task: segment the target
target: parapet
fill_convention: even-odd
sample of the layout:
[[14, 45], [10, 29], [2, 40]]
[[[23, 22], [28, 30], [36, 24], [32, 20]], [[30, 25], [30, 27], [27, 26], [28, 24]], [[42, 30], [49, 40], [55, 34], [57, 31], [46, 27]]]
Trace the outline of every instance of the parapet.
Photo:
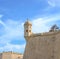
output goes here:
[[3, 52], [1, 53], [6, 53], [17, 54], [21, 55], [23, 54], [15, 52], [9, 51], [7, 52]]
[[38, 34], [33, 33], [30, 37], [42, 36], [46, 36], [53, 35], [60, 33], [60, 30], [57, 31], [49, 32], [37, 33]]

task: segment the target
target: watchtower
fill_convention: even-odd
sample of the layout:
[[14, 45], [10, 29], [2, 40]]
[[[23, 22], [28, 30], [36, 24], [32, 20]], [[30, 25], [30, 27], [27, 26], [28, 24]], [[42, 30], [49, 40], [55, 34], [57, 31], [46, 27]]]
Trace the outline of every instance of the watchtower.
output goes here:
[[32, 33], [32, 26], [31, 22], [27, 19], [27, 20], [24, 25], [24, 37], [27, 39]]

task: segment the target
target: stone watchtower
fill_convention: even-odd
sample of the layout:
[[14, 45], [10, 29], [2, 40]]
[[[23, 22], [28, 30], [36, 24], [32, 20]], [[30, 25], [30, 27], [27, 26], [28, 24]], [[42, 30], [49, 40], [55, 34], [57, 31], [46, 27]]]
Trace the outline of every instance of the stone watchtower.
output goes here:
[[29, 39], [28, 38], [32, 33], [32, 26], [31, 22], [27, 19], [27, 20], [24, 25], [24, 35], [25, 39]]

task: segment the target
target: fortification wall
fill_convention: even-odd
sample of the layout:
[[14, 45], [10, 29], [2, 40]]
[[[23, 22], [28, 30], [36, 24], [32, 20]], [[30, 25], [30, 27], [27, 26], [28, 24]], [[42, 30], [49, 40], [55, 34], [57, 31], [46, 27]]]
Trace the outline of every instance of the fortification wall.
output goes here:
[[2, 59], [9, 59], [7, 58], [12, 59], [12, 52], [3, 52], [2, 55]]
[[13, 53], [12, 55], [12, 59], [22, 59], [23, 57], [24, 56], [17, 53]]
[[0, 53], [0, 59], [2, 59], [2, 53]]
[[51, 32], [45, 33], [41, 34], [43, 33], [39, 34], [34, 34], [30, 37], [28, 39], [26, 46], [24, 55], [23, 59], [60, 59], [60, 31], [56, 31], [58, 32]]
[[22, 59], [23, 57], [23, 55], [19, 53], [9, 52], [2, 52], [4, 53], [0, 53], [0, 59]]

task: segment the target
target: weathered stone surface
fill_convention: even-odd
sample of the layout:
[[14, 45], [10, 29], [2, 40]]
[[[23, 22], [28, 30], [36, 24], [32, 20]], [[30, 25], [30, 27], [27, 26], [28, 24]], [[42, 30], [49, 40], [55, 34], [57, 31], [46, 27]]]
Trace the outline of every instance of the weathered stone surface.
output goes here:
[[2, 52], [4, 53], [0, 53], [0, 59], [22, 59], [23, 57], [24, 56], [18, 53], [10, 52]]

